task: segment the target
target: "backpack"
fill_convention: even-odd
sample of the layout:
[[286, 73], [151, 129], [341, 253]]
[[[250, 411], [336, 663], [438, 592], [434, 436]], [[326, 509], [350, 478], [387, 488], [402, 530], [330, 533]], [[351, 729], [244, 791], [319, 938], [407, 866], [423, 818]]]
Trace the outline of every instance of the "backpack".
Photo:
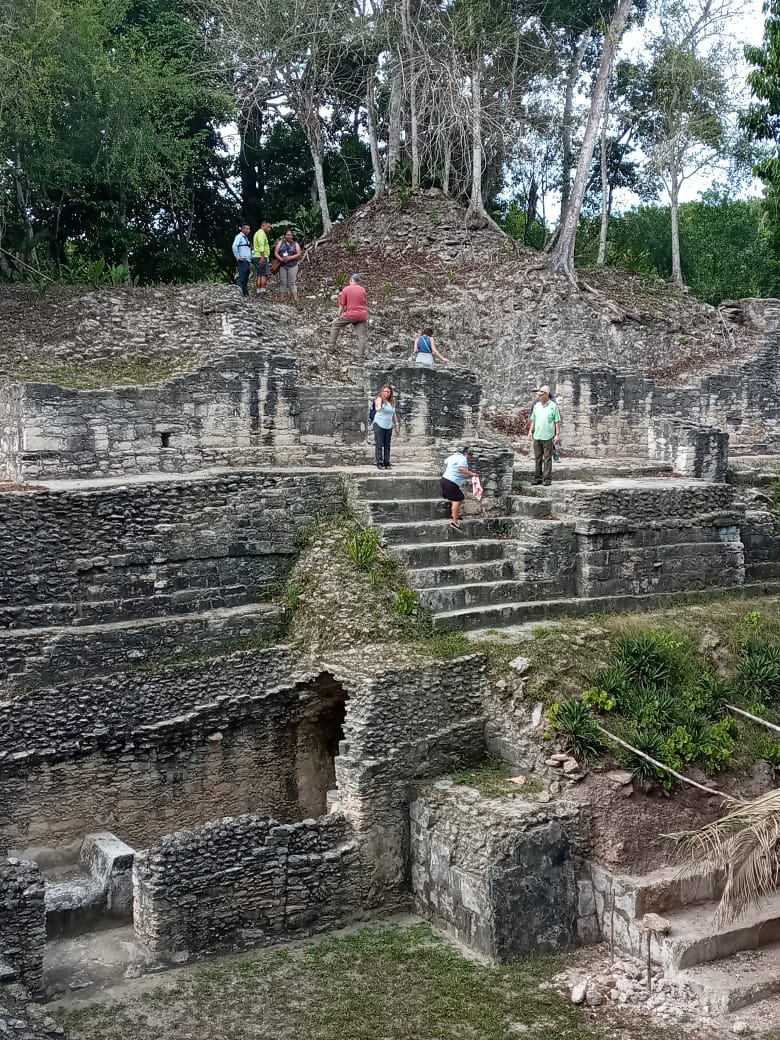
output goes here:
[[373, 424], [377, 411], [374, 403], [375, 399], [370, 397], [369, 404], [369, 408], [368, 412], [369, 422]]

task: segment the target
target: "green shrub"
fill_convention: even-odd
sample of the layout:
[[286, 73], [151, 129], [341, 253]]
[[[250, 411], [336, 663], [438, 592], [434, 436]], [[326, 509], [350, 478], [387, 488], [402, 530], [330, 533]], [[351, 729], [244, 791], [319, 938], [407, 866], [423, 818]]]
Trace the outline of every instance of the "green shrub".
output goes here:
[[[622, 747], [616, 753], [617, 760], [632, 772], [633, 776], [641, 782], [650, 782], [661, 781], [664, 786], [670, 787], [674, 782], [668, 773], [658, 768], [639, 755]], [[657, 733], [641, 729], [628, 727], [622, 733], [623, 739], [637, 750], [659, 761], [663, 761], [664, 751], [662, 741]]]
[[745, 702], [755, 703], [760, 702], [774, 707], [780, 705], [780, 645], [761, 643], [749, 646], [743, 650], [731, 688], [735, 699]]
[[553, 704], [547, 714], [548, 722], [552, 730], [560, 734], [566, 747], [579, 759], [586, 760], [596, 756], [604, 750], [604, 744], [588, 706], [580, 699], [574, 699]]
[[376, 560], [380, 549], [380, 537], [376, 528], [368, 528], [351, 531], [347, 536], [345, 545], [347, 553], [360, 570], [370, 571]]
[[417, 611], [419, 597], [416, 591], [406, 587], [402, 587], [397, 594], [394, 609], [397, 614], [407, 616], [412, 615]]

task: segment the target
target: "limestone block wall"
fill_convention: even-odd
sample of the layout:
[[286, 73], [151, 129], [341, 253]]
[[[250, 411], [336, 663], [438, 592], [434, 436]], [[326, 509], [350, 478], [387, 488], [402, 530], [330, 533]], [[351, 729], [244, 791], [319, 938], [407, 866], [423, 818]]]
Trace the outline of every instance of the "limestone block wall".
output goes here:
[[133, 847], [143, 847], [180, 825], [190, 826], [230, 813], [260, 811], [290, 820], [308, 813], [308, 805], [301, 806], [302, 767], [311, 762], [310, 750], [299, 745], [302, 720], [320, 704], [324, 692], [317, 673], [300, 666], [287, 650], [271, 649], [90, 679], [37, 689], [15, 700], [0, 702], [0, 848], [65, 847], [94, 830], [108, 829]]
[[725, 482], [728, 469], [728, 434], [713, 427], [705, 426], [673, 417], [669, 418], [658, 417], [647, 428], [647, 453], [649, 459], [670, 463], [675, 474], [717, 482]]
[[227, 946], [263, 944], [343, 927], [361, 911], [360, 857], [352, 827], [342, 815], [336, 815], [289, 825], [254, 815], [216, 821], [193, 831], [181, 831], [168, 836], [158, 845], [136, 856], [134, 871], [134, 913], [136, 938], [158, 957], [179, 959], [189, 954]]
[[195, 646], [200, 655], [207, 656], [239, 649], [249, 643], [272, 643], [283, 626], [283, 610], [274, 604], [260, 604], [209, 613], [173, 616], [162, 619], [148, 619], [116, 625], [0, 630], [0, 686], [6, 698], [33, 689], [82, 678], [92, 678], [166, 659], [191, 658]]
[[0, 577], [0, 628], [66, 624], [91, 624], [202, 611], [256, 602], [277, 588], [293, 561], [298, 536], [318, 519], [332, 518], [341, 506], [339, 474], [314, 470], [292, 473], [242, 472], [73, 490], [37, 491], [21, 494], [0, 494], [0, 556], [4, 563]]
[[409, 849], [409, 805], [413, 795], [413, 784], [416, 779], [435, 776], [481, 758], [485, 752], [484, 661], [480, 655], [470, 655], [456, 660], [416, 665], [413, 671], [400, 671], [375, 677], [364, 684], [358, 697], [349, 705], [345, 727], [345, 741], [336, 760], [336, 774], [342, 807], [360, 835], [360, 849], [364, 866], [362, 899], [365, 906], [405, 905], [404, 897], [399, 898], [408, 875]]
[[46, 935], [43, 879], [37, 864], [11, 859], [0, 862], [0, 961], [9, 966], [34, 998], [43, 994], [43, 957]]
[[749, 505], [746, 512], [745, 521], [741, 529], [742, 539], [744, 544], [746, 581], [751, 582], [780, 579], [780, 521], [772, 508], [758, 508]]
[[442, 443], [452, 449], [477, 435], [482, 392], [481, 385], [474, 373], [465, 369], [450, 367], [425, 368], [404, 362], [379, 360], [365, 365], [362, 373], [366, 406], [370, 398], [377, 394], [382, 385], [389, 383], [395, 390], [400, 428], [399, 434], [394, 440], [394, 450], [402, 451], [405, 445], [420, 446]]
[[[568, 449], [584, 454], [661, 458], [665, 461], [676, 461], [681, 446], [661, 444], [671, 437], [690, 440], [693, 432], [688, 424], [728, 434], [731, 451], [746, 453], [780, 450], [780, 363], [776, 339], [770, 339], [758, 358], [730, 372], [703, 377], [689, 386], [669, 387], [638, 375], [607, 369], [560, 368], [551, 381], [562, 411], [564, 443]], [[710, 472], [719, 475], [724, 441], [719, 435], [708, 443], [702, 430], [693, 439], [693, 458], [682, 452], [682, 463], [703, 470], [689, 474], [711, 479]]]
[[530, 954], [557, 951], [573, 946], [577, 935], [578, 904], [575, 865], [581, 839], [577, 808], [561, 803], [555, 806], [534, 804], [518, 799], [504, 801], [484, 799], [474, 790], [453, 785], [451, 781], [440, 781], [423, 789], [411, 807], [411, 843], [412, 885], [417, 911], [432, 918], [465, 945], [494, 960], [505, 961]]
[[0, 457], [4, 456], [8, 475], [20, 480], [66, 477], [91, 477], [150, 472], [183, 472], [210, 466], [240, 464], [268, 464], [281, 456], [288, 457], [298, 447], [296, 374], [298, 365], [293, 358], [271, 351], [240, 351], [194, 373], [152, 385], [82, 391], [42, 383], [16, 384], [0, 389]]

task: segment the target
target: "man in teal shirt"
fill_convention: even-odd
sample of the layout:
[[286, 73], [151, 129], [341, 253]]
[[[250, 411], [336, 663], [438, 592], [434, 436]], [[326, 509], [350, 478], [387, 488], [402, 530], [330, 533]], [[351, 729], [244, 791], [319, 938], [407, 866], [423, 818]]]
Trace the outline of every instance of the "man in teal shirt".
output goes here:
[[555, 401], [551, 399], [549, 386], [545, 385], [537, 390], [539, 400], [535, 403], [531, 415], [528, 439], [533, 441], [535, 468], [534, 485], [551, 485], [553, 446], [560, 443], [561, 418], [558, 407]]

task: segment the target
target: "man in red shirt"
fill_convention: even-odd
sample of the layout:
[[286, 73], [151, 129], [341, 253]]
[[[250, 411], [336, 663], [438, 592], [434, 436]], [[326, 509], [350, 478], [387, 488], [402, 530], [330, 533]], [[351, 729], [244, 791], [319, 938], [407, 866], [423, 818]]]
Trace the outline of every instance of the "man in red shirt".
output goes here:
[[348, 325], [354, 326], [357, 334], [358, 345], [361, 356], [364, 352], [368, 320], [366, 291], [361, 284], [361, 278], [359, 274], [352, 274], [348, 284], [342, 289], [339, 299], [339, 307], [338, 316], [332, 321], [330, 336], [331, 346], [335, 345], [336, 339], [341, 328]]

